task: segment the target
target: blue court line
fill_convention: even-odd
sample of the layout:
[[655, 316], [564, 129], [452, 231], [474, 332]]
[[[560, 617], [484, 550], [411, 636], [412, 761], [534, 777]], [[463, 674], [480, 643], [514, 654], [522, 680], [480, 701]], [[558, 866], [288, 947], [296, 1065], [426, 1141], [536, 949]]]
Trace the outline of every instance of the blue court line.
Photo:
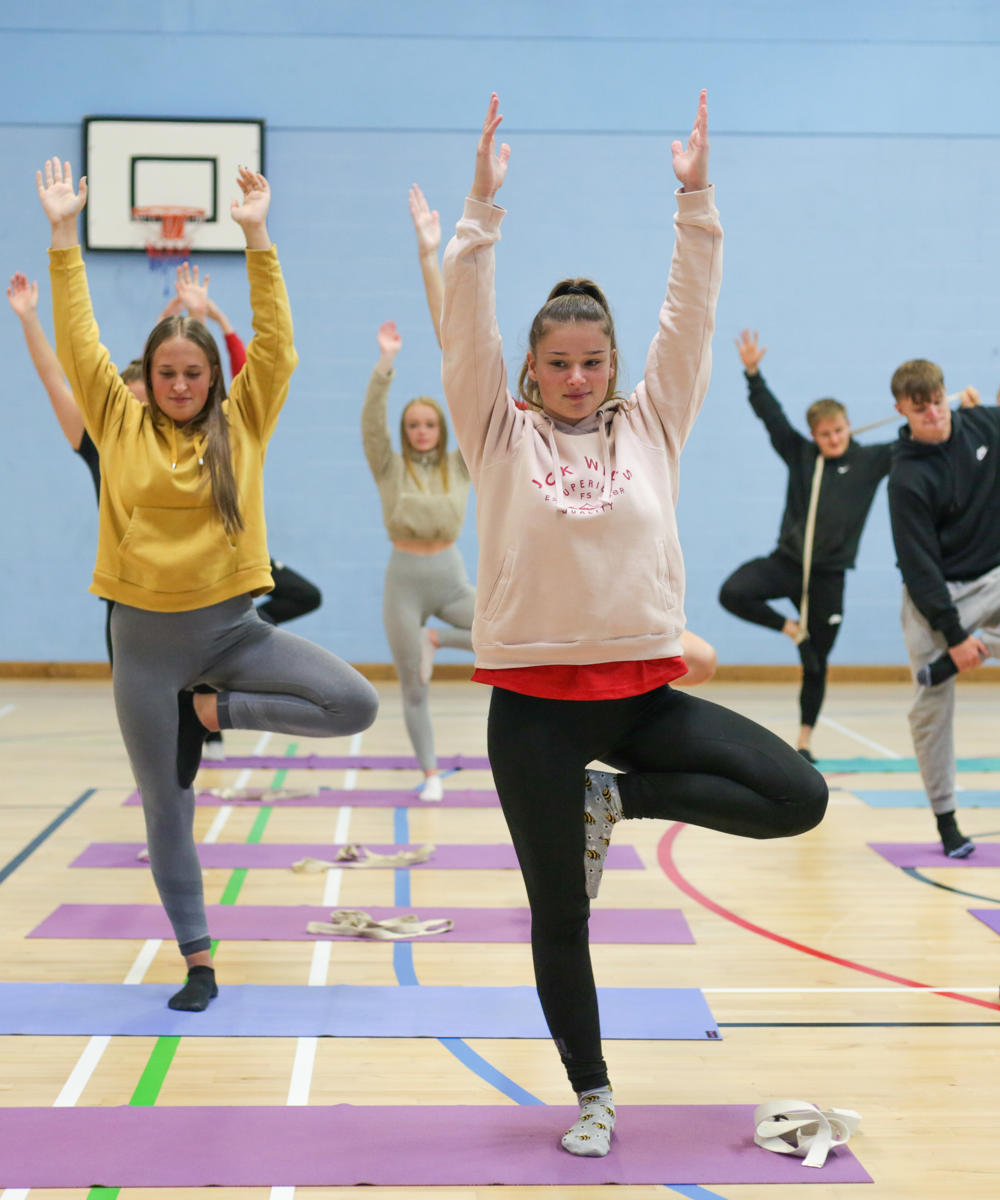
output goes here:
[[[518, 1104], [527, 1105], [543, 1105], [543, 1101], [521, 1087], [501, 1072], [459, 1038], [438, 1038], [439, 1043], [476, 1075]], [[413, 962], [413, 942], [396, 942], [393, 947], [393, 963], [398, 983], [402, 986], [419, 986]], [[394, 870], [394, 907], [409, 907], [411, 903], [410, 871], [404, 868]], [[407, 844], [409, 840], [408, 810], [404, 808], [394, 809], [393, 838], [397, 844]]]
[[697, 1185], [665, 1185], [667, 1189], [691, 1200], [726, 1200], [720, 1194], [709, 1191]]
[[15, 871], [36, 850], [43, 844], [52, 833], [74, 813], [95, 793], [96, 789], [90, 788], [74, 801], [20, 852], [0, 870], [0, 884]]

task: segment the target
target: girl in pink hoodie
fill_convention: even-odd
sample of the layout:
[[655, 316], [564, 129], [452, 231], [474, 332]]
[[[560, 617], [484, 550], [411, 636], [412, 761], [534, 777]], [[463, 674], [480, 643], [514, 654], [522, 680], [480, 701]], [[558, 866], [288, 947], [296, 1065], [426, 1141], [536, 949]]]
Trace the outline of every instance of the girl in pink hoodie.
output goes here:
[[[721, 230], [708, 177], [707, 106], [703, 91], [688, 144], [672, 143], [673, 165], [678, 181], [675, 248], [666, 294], [642, 379], [628, 398], [618, 391], [615, 331], [604, 293], [588, 279], [558, 283], [533, 321], [516, 401], [510, 393], [495, 316], [494, 249], [504, 211], [493, 203], [506, 174], [510, 150], [494, 142], [501, 119], [495, 94], [491, 99], [477, 149], [474, 183], [444, 261], [443, 382], [457, 437], [475, 487], [480, 554], [473, 640], [477, 679], [493, 685], [487, 743], [495, 781], [522, 871], [532, 913], [532, 948], [539, 998], [580, 1107], [579, 1118], [561, 1141], [576, 1155], [603, 1156], [609, 1149], [616, 1116], [600, 1039], [597, 999], [588, 946], [590, 899], [596, 895], [613, 825], [621, 819], [647, 817], [687, 822], [741, 836], [767, 838], [800, 834], [820, 822], [828, 799], [825, 780], [784, 741], [742, 716], [670, 686], [685, 670], [682, 654], [684, 571], [675, 518], [679, 457], [709, 385], [714, 314], [721, 277]], [[615, 773], [587, 769], [595, 758], [617, 769]]]

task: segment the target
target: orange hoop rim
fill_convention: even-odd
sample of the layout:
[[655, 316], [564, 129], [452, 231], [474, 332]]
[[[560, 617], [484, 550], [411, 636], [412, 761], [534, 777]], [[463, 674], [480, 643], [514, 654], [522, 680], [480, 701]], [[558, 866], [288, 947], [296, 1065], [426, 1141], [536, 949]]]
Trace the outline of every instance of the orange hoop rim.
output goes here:
[[187, 221], [196, 222], [205, 219], [206, 211], [197, 207], [177, 205], [146, 205], [132, 207], [132, 219], [155, 223], [159, 221], [161, 225], [160, 235], [150, 237], [146, 243], [146, 251], [151, 259], [184, 257], [191, 251], [191, 238], [184, 239], [184, 228]]

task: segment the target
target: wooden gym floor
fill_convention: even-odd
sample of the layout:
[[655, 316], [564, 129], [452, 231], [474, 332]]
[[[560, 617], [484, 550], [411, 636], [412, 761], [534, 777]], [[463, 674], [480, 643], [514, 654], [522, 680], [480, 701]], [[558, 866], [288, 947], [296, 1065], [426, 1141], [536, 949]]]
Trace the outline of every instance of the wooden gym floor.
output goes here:
[[[870, 851], [867, 841], [930, 842], [936, 833], [928, 807], [869, 808], [852, 788], [919, 788], [915, 774], [831, 774], [831, 808], [821, 827], [798, 840], [756, 843], [685, 827], [672, 840], [673, 881], [661, 866], [665, 824], [632, 821], [616, 829], [615, 843], [635, 845], [647, 869], [607, 873], [598, 904], [610, 907], [677, 907], [686, 913], [696, 944], [677, 946], [596, 945], [592, 953], [600, 986], [701, 988], [719, 1025], [722, 1041], [608, 1041], [606, 1049], [618, 1104], [749, 1104], [787, 1096], [858, 1110], [864, 1120], [851, 1145], [875, 1184], [828, 1186], [816, 1171], [809, 1186], [618, 1187], [619, 1200], [677, 1195], [734, 1200], [994, 1200], [1000, 1192], [998, 1025], [1000, 940], [966, 910], [1000, 903], [1000, 869], [927, 868], [910, 875]], [[157, 903], [147, 871], [67, 870], [67, 864], [91, 841], [142, 841], [141, 810], [121, 806], [133, 787], [105, 681], [2, 680], [0, 692], [0, 981], [180, 983], [184, 972], [169, 943], [28, 939], [25, 935], [61, 902]], [[186, 1038], [156, 1084], [156, 1105], [412, 1104], [487, 1105], [513, 1103], [435, 1040], [320, 1038], [312, 1066], [297, 1063], [295, 1038], [228, 1039]], [[127, 1105], [150, 1064], [155, 1039], [114, 1037], [103, 1048], [82, 1037], [0, 1036], [0, 1106]], [[912, 754], [906, 722], [909, 684], [832, 684], [813, 748], [823, 758], [906, 758]], [[530, 984], [532, 977], [528, 945], [450, 945], [429, 939], [412, 945], [417, 980], [424, 984]], [[393, 809], [273, 808], [262, 839], [277, 842], [393, 842]], [[317, 969], [312, 942], [222, 942], [215, 957], [220, 984], [306, 984]], [[412, 906], [522, 906], [526, 901], [517, 871], [438, 871], [412, 875]], [[492, 1067], [550, 1105], [572, 1102], [554, 1047], [543, 1040], [471, 1042]], [[433, 704], [439, 754], [484, 755], [487, 689], [469, 683], [434, 683]], [[500, 809], [444, 809], [409, 809], [411, 842], [506, 842]], [[790, 684], [714, 683], [700, 694], [744, 712], [787, 738], [795, 732], [795, 687]], [[991, 685], [959, 687], [958, 752], [963, 758], [1000, 754], [1000, 689]], [[396, 684], [380, 683], [381, 717], [361, 739], [301, 744], [300, 753], [409, 754]], [[336, 941], [322, 967], [329, 983], [395, 985], [392, 945]], [[273, 870], [245, 873], [239, 904], [321, 904], [328, 879]], [[297, 1188], [303, 1198], [497, 1197], [498, 1188]], [[392, 872], [341, 872], [337, 907], [393, 904]], [[198, 840], [247, 841], [257, 810], [198, 808]], [[364, 771], [361, 779], [326, 770], [308, 781], [335, 787], [415, 787], [417, 773]], [[285, 754], [294, 739], [235, 731], [226, 735], [227, 752]], [[293, 1189], [171, 1189], [171, 1197], [288, 1199]], [[962, 829], [986, 842], [1000, 838], [1000, 810], [977, 808], [961, 813]], [[596, 1200], [603, 1190], [510, 1187], [517, 1200]], [[201, 785], [271, 784], [275, 773], [202, 772]], [[31, 1189], [37, 1200], [72, 1200], [117, 1192]], [[233, 872], [208, 870], [207, 900], [219, 904]], [[445, 787], [489, 787], [486, 773], [464, 772]], [[961, 775], [965, 789], [997, 788], [997, 774]], [[164, 1199], [165, 1190], [122, 1188], [121, 1200]], [[32, 842], [85, 794], [79, 806], [28, 854]], [[953, 997], [886, 980], [887, 974], [959, 994]]]

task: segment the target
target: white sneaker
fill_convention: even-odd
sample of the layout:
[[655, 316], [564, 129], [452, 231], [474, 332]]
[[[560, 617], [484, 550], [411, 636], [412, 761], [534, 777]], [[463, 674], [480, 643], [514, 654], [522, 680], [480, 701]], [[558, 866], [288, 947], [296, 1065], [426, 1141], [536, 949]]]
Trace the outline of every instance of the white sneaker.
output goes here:
[[424, 785], [419, 794], [419, 800], [426, 802], [440, 802], [443, 798], [443, 789], [440, 775], [432, 775], [427, 777]]
[[419, 675], [421, 683], [426, 686], [430, 683], [433, 671], [433, 665], [436, 648], [431, 639], [430, 630], [426, 627], [422, 627], [420, 635], [420, 662]]
[[597, 897], [613, 825], [624, 818], [615, 773], [588, 770], [585, 775], [584, 814], [585, 828], [585, 875], [587, 896], [592, 899]]
[[202, 749], [202, 760], [223, 761], [226, 757], [226, 753], [224, 744], [221, 738], [214, 738], [205, 740]]

